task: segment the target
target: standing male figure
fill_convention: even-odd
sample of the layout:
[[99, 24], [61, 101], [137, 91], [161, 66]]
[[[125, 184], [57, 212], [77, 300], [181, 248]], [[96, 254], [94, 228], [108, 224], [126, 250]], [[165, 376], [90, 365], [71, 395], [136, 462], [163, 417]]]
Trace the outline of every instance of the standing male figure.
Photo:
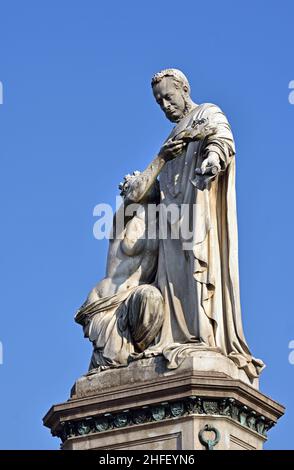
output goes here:
[[[159, 257], [157, 276], [157, 284], [163, 296], [165, 313], [159, 341], [153, 351], [162, 351], [169, 363], [170, 368], [176, 368], [186, 356], [192, 354], [200, 345], [209, 348], [217, 348], [226, 356], [232, 359], [237, 366], [245, 371], [250, 379], [257, 377], [264, 365], [261, 361], [252, 357], [243, 334], [239, 293], [238, 252], [235, 186], [235, 148], [233, 136], [228, 122], [222, 111], [215, 105], [206, 103], [199, 105], [193, 102], [190, 96], [190, 86], [184, 74], [176, 69], [166, 69], [154, 75], [152, 85], [154, 97], [169, 120], [176, 124], [169, 137], [168, 142], [176, 142], [188, 131], [193, 129], [195, 123], [207, 120], [215, 128], [215, 132], [201, 140], [191, 141], [179, 151], [177, 157], [169, 160], [162, 169], [160, 175], [160, 187], [161, 197], [160, 220], [165, 219], [163, 226], [167, 223], [169, 228], [167, 237], [160, 233]], [[168, 208], [171, 204], [189, 209], [176, 219], [167, 217]], [[184, 229], [187, 225], [187, 217], [192, 226], [190, 238], [184, 237]], [[175, 232], [181, 235], [176, 239], [170, 235]]]

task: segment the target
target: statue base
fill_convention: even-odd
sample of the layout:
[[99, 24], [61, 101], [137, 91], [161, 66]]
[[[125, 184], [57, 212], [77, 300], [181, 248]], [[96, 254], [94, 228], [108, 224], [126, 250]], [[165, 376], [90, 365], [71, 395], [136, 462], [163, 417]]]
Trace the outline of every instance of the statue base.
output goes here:
[[231, 360], [212, 350], [200, 350], [197, 354], [186, 358], [178, 369], [171, 370], [167, 369], [165, 359], [161, 356], [135, 361], [128, 366], [85, 375], [77, 380], [72, 390], [71, 397], [67, 402], [53, 406], [44, 418], [44, 425], [50, 428], [53, 435], [61, 438], [63, 449], [80, 450], [94, 449], [159, 450], [199, 450], [203, 449], [228, 450], [261, 450], [267, 438], [267, 432], [284, 413], [284, 407], [258, 391], [258, 382], [250, 384], [244, 372], [238, 369]]

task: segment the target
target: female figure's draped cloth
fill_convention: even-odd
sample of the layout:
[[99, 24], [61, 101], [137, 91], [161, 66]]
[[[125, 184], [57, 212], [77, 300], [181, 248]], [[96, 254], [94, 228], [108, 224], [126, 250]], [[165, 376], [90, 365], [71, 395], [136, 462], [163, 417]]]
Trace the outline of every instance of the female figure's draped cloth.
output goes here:
[[[233, 137], [226, 117], [217, 106], [210, 104], [201, 104], [181, 120], [173, 130], [170, 137], [174, 137], [183, 130], [190, 126], [193, 120], [207, 118], [210, 124], [217, 127], [216, 133], [203, 141], [190, 143], [182, 155], [167, 163], [160, 174], [161, 203], [160, 210], [160, 239], [157, 284], [164, 298], [165, 310], [165, 319], [156, 346], [146, 351], [146, 355], [161, 351], [168, 361], [168, 368], [175, 368], [200, 345], [219, 349], [226, 356], [232, 359], [239, 368], [243, 368], [251, 379], [258, 376], [264, 366], [263, 362], [252, 357], [246, 342], [242, 327], [239, 288], [238, 253], [235, 183], [235, 150]], [[195, 169], [199, 168], [208, 151], [217, 152], [220, 160], [221, 170], [218, 176], [210, 181], [206, 189], [200, 190], [195, 185]], [[174, 213], [170, 214], [168, 207], [171, 203], [180, 210], [180, 216]], [[191, 233], [190, 238], [184, 233], [188, 219], [190, 223]], [[164, 233], [167, 222], [167, 238]]]

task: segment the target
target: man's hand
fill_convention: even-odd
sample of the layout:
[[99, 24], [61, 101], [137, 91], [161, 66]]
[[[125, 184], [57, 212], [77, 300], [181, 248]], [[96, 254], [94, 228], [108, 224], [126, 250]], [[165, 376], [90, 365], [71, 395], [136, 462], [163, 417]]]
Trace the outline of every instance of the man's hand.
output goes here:
[[201, 169], [196, 169], [196, 174], [202, 175], [207, 174], [212, 175], [216, 175], [221, 169], [219, 157], [217, 153], [215, 152], [209, 152], [208, 156], [204, 159], [201, 165]]
[[166, 161], [172, 160], [173, 159], [182, 154], [184, 148], [187, 144], [181, 139], [174, 140], [170, 139], [161, 147], [159, 154], [159, 157], [161, 157]]

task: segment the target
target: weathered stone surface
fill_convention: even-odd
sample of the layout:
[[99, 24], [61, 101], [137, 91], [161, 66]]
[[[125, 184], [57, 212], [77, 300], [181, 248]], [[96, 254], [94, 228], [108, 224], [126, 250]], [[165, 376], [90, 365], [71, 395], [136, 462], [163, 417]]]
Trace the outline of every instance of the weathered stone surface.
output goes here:
[[225, 418], [200, 416], [199, 417], [191, 416], [168, 421], [163, 421], [145, 425], [139, 425], [133, 428], [123, 429], [116, 429], [112, 431], [101, 434], [92, 434], [70, 439], [62, 446], [66, 450], [118, 449], [131, 450], [206, 450], [207, 447], [200, 442], [199, 435], [200, 431], [204, 429], [207, 424], [219, 430], [220, 439], [217, 445], [213, 446], [214, 450], [261, 450], [266, 438], [259, 435]]
[[156, 381], [160, 378], [167, 378], [177, 376], [186, 372], [190, 374], [192, 370], [197, 374], [206, 372], [211, 373], [215, 372], [226, 375], [232, 378], [240, 380], [258, 389], [258, 379], [250, 380], [243, 370], [241, 370], [229, 359], [213, 348], [209, 349], [199, 347], [198, 351], [194, 351], [192, 356], [186, 358], [177, 370], [167, 368], [167, 361], [161, 356], [153, 357], [132, 362], [129, 366], [106, 370], [98, 374], [90, 373], [78, 379], [73, 388], [72, 392], [72, 396], [77, 398], [88, 397], [100, 391], [104, 391], [111, 388], [137, 383]]
[[[179, 369], [167, 372], [161, 357], [134, 362], [127, 368], [114, 369], [83, 377], [77, 381], [73, 389], [71, 399], [62, 404], [52, 407], [44, 419], [44, 424], [51, 428], [52, 433], [60, 437], [63, 442], [63, 449], [123, 448], [158, 449], [199, 449], [204, 448], [199, 439], [199, 434], [202, 429], [204, 439], [211, 439], [204, 429], [206, 425], [215, 428], [220, 435], [219, 442], [215, 445], [215, 449], [241, 448], [252, 449], [261, 449], [268, 431], [283, 413], [283, 407], [237, 377], [233, 378], [222, 372], [215, 371], [197, 370], [196, 365], [200, 363], [200, 357], [187, 358]], [[218, 353], [211, 351], [211, 361], [213, 356], [218, 357]]]
[[[107, 259], [106, 276], [91, 291], [75, 318], [83, 327], [85, 336], [93, 343], [93, 353], [89, 369], [126, 366], [131, 358], [139, 358], [142, 353], [147, 357], [151, 354], [163, 354], [171, 368], [176, 368], [201, 345], [207, 348], [216, 347], [252, 380], [258, 377], [264, 366], [262, 361], [252, 356], [243, 333], [239, 292], [238, 251], [235, 184], [235, 144], [229, 122], [219, 107], [210, 103], [197, 104], [191, 99], [189, 82], [183, 73], [176, 69], [168, 69], [155, 74], [152, 81], [153, 94], [165, 115], [175, 125], [156, 156], [142, 173], [137, 171], [127, 176], [120, 187], [124, 202], [115, 214]], [[159, 204], [158, 213], [149, 211], [151, 205]], [[131, 206], [133, 215], [126, 215]], [[134, 212], [134, 203], [138, 206]]]
[[[179, 70], [169, 69], [156, 74], [152, 80], [153, 95], [168, 119], [176, 124], [157, 155], [143, 172], [127, 176], [121, 186], [123, 203], [115, 214], [113, 236], [110, 240], [105, 278], [96, 285], [76, 315], [75, 320], [83, 326], [84, 334], [93, 343], [93, 353], [88, 374], [76, 381], [69, 401], [52, 407], [44, 418], [44, 424], [50, 428], [53, 435], [59, 436], [65, 449], [261, 449], [269, 430], [284, 412], [283, 407], [258, 391], [258, 379], [265, 364], [251, 354], [243, 332], [239, 292], [238, 253], [235, 182], [235, 145], [230, 126], [224, 113], [215, 105], [208, 103], [198, 105], [191, 100], [189, 80]], [[149, 214], [150, 203], [159, 203], [159, 208], [152, 220]], [[126, 216], [125, 211], [137, 203], [135, 214]], [[171, 215], [170, 210], [176, 207], [180, 211]], [[152, 227], [155, 238], [148, 236]], [[116, 224], [122, 215], [123, 224]]]

